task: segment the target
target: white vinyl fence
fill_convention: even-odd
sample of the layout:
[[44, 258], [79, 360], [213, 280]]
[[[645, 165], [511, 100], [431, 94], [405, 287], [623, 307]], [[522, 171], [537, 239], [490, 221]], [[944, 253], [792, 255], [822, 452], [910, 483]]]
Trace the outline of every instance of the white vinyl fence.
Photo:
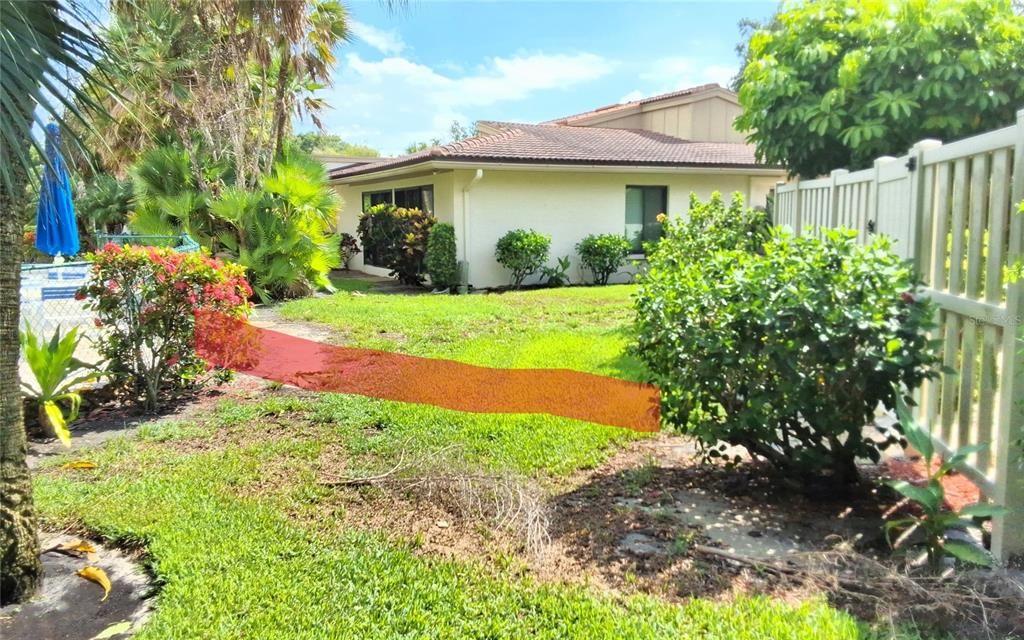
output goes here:
[[928, 139], [917, 144], [904, 156], [878, 158], [872, 168], [854, 172], [835, 170], [827, 178], [778, 184], [775, 197], [775, 222], [799, 233], [816, 233], [818, 227], [849, 227], [865, 242], [874, 234], [886, 234], [895, 240], [894, 251], [914, 262], [926, 283], [926, 291], [939, 308], [933, 337], [942, 341], [943, 364], [956, 372], [926, 383], [919, 392], [918, 419], [929, 426], [939, 447], [947, 452], [965, 444], [988, 443], [988, 448], [970, 457], [970, 475], [986, 496], [1012, 510], [993, 526], [992, 550], [1002, 561], [1024, 551], [1024, 471], [1016, 441], [1024, 437], [1024, 285], [1005, 281], [1006, 267], [1024, 259], [1024, 215], [1017, 215], [1017, 204], [1024, 199], [1024, 110], [1018, 112], [1016, 125], [948, 144]]

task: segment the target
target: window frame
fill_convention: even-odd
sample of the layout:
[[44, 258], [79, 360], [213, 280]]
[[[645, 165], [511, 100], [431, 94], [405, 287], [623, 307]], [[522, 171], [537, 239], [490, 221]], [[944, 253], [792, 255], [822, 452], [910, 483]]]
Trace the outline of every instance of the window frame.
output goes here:
[[[655, 218], [659, 214], [663, 213], [667, 214], [669, 198], [669, 187], [667, 185], [626, 184], [624, 191], [624, 220], [627, 213], [626, 209], [628, 206], [628, 194], [630, 189], [637, 189], [643, 191], [651, 189], [657, 189], [661, 191], [662, 197], [662, 210], [654, 214]], [[645, 218], [647, 212], [641, 209], [641, 229], [640, 245], [639, 249], [631, 248], [629, 257], [641, 258], [647, 256], [643, 245], [661, 238], [663, 233], [659, 234], [659, 238], [655, 239], [649, 239], [644, 236], [644, 232], [649, 224]], [[641, 196], [641, 208], [646, 200], [645, 194]], [[627, 232], [626, 237], [632, 244], [632, 240]]]

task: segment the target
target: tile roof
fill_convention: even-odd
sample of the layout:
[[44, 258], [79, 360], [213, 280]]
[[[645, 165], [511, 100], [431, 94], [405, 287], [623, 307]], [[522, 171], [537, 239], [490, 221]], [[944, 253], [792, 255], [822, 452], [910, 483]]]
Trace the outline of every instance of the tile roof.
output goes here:
[[627, 102], [608, 105], [591, 110], [547, 121], [543, 124], [567, 124], [594, 116], [627, 109], [660, 101], [682, 97], [715, 89], [723, 89], [718, 83], [709, 83]]
[[343, 178], [432, 161], [514, 162], [577, 165], [585, 164], [673, 166], [744, 167], [766, 167], [756, 161], [753, 146], [745, 144], [689, 141], [645, 130], [566, 126], [554, 124], [490, 123], [492, 127], [501, 129], [499, 133], [475, 137], [403, 156], [383, 159], [379, 162], [332, 170], [330, 178]]

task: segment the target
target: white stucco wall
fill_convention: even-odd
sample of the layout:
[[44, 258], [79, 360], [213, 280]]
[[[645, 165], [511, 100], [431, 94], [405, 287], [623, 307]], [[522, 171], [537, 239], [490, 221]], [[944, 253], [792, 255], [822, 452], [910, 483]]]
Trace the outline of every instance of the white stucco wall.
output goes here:
[[[574, 245], [586, 235], [593, 233], [625, 233], [625, 191], [627, 185], [655, 185], [668, 187], [668, 214], [686, 215], [690, 191], [705, 199], [715, 190], [727, 194], [737, 191], [743, 193], [750, 205], [763, 205], [768, 191], [778, 178], [754, 178], [744, 175], [710, 174], [655, 174], [484, 170], [484, 177], [474, 185], [469, 193], [469, 280], [475, 287], [490, 287], [508, 284], [510, 275], [494, 259], [494, 248], [499, 238], [511, 229], [531, 228], [551, 236], [551, 264], [558, 257], [569, 255], [572, 261], [570, 277], [575, 283], [583, 280]], [[460, 192], [473, 175], [471, 171], [457, 171], [455, 177], [456, 193]], [[612, 281], [629, 281], [632, 268], [627, 268]], [[456, 199], [457, 220], [461, 214], [459, 198]], [[538, 282], [540, 278], [536, 275], [527, 279], [526, 283]]]
[[[550, 264], [558, 257], [569, 255], [572, 261], [570, 277], [574, 283], [583, 280], [574, 245], [586, 235], [593, 233], [625, 233], [625, 190], [627, 185], [667, 186], [669, 215], [685, 215], [691, 190], [705, 200], [716, 190], [727, 196], [735, 191], [741, 192], [751, 206], [763, 205], [769, 190], [781, 176], [755, 176], [721, 173], [646, 173], [530, 170], [485, 168], [481, 179], [473, 183], [475, 170], [463, 169], [427, 176], [336, 187], [345, 202], [339, 217], [339, 230], [354, 234], [357, 226], [362, 192], [434, 183], [435, 213], [440, 221], [452, 223], [456, 229], [457, 245], [460, 259], [468, 258], [470, 283], [477, 288], [508, 285], [510, 274], [495, 261], [494, 251], [498, 238], [514, 228], [531, 228], [551, 236]], [[386, 276], [386, 270], [364, 266], [361, 255], [353, 259], [352, 268]], [[628, 267], [612, 279], [618, 282], [629, 281], [633, 267]], [[539, 275], [527, 279], [526, 284], [540, 281]]]

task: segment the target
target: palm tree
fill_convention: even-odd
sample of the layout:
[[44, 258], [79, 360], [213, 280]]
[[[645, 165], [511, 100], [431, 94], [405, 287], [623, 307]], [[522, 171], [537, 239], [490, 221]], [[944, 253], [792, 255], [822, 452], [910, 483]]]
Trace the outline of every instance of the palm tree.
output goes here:
[[61, 7], [56, 0], [0, 0], [0, 113], [0, 521], [0, 604], [20, 602], [33, 594], [42, 576], [31, 482], [26, 460], [26, 443], [18, 369], [18, 337], [20, 296], [21, 220], [14, 213], [25, 200], [35, 170], [29, 152], [41, 143], [31, 133], [33, 122], [39, 122], [39, 113], [48, 114], [61, 124], [70, 119], [85, 121], [83, 113], [96, 105], [79, 90], [75, 80], [98, 76], [92, 67], [103, 45], [92, 32], [93, 16], [78, 0], [66, 0]]

